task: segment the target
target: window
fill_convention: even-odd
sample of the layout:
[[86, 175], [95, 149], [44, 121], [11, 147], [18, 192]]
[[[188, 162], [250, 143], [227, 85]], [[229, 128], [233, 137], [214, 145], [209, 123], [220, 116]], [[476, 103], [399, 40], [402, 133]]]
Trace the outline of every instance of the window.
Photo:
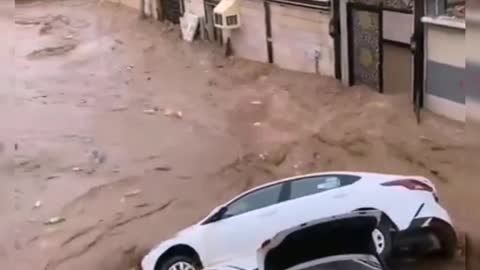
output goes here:
[[214, 16], [215, 24], [219, 25], [223, 25], [222, 15], [220, 14], [215, 13]]
[[445, 7], [446, 5], [446, 12], [448, 16], [451, 16], [459, 18], [465, 18], [465, 0], [445, 0], [446, 2]]
[[233, 16], [227, 16], [226, 19], [227, 25], [236, 25], [238, 23], [238, 19], [236, 15], [231, 15]]
[[242, 214], [251, 211], [266, 207], [275, 204], [279, 202], [280, 195], [282, 187], [282, 184], [278, 184], [276, 185], [270, 186], [253, 192], [246, 195], [231, 203], [228, 208], [223, 217], [225, 218]]
[[323, 176], [312, 177], [296, 180], [291, 182], [290, 191], [290, 199], [294, 199], [315, 194], [348, 185], [352, 184], [361, 178], [357, 176], [345, 175], [321, 175]]

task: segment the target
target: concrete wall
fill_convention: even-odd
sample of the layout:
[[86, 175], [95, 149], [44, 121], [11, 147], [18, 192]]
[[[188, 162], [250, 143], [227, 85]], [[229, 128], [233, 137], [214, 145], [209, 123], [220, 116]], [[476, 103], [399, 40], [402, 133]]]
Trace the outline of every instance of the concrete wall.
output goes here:
[[140, 0], [102, 0], [104, 1], [108, 1], [114, 3], [122, 4], [129, 7], [137, 9], [141, 8], [140, 7]]
[[204, 1], [202, 0], [184, 0], [185, 6], [185, 10], [186, 12], [194, 14], [200, 17], [204, 17], [205, 16], [204, 7]]
[[[231, 30], [230, 34], [232, 47], [235, 55], [239, 57], [262, 62], [268, 62], [268, 58], [266, 40], [265, 17], [264, 2], [257, 0], [241, 0], [241, 9], [240, 13], [242, 26], [238, 29]], [[223, 37], [229, 36], [225, 31]]]
[[408, 14], [396, 12], [388, 11], [383, 11], [383, 38], [393, 41], [401, 42], [406, 44], [410, 44], [410, 38], [413, 33], [414, 18], [413, 14]]
[[[145, 0], [144, 5], [144, 10], [146, 15], [151, 16], [158, 18], [156, 13], [155, 11], [157, 8], [157, 0]], [[135, 9], [140, 10], [140, 8], [141, 0], [101, 0], [104, 1], [108, 1], [114, 3], [121, 4]]]
[[465, 100], [466, 92], [464, 87], [465, 79], [465, 64], [466, 59], [465, 50], [466, 46], [465, 39], [465, 30], [456, 27], [452, 27], [447, 24], [441, 25], [437, 24], [438, 21], [434, 20], [426, 24], [425, 35], [426, 43], [425, 95], [425, 106], [429, 109], [435, 112], [456, 120], [465, 121]]
[[291, 6], [283, 6], [271, 3], [271, 10], [272, 37], [273, 51], [273, 60], [274, 64], [282, 68], [298, 71], [313, 73], [317, 72], [323, 75], [334, 76], [334, 55], [333, 40], [329, 34], [329, 28], [330, 12], [321, 13], [321, 11]]
[[[334, 54], [333, 41], [328, 32], [328, 26], [330, 18], [330, 12], [322, 13], [317, 10], [296, 7], [289, 5], [281, 5], [270, 2], [272, 34], [273, 63], [281, 68], [312, 73], [317, 71], [322, 75], [334, 76]], [[231, 30], [230, 34], [234, 54], [240, 57], [261, 62], [268, 62], [268, 55], [266, 37], [265, 10], [263, 1], [255, 0], [241, 0], [241, 18], [242, 26], [238, 29]], [[316, 59], [317, 52], [319, 61], [317, 68]], [[224, 37], [229, 35], [225, 30]]]

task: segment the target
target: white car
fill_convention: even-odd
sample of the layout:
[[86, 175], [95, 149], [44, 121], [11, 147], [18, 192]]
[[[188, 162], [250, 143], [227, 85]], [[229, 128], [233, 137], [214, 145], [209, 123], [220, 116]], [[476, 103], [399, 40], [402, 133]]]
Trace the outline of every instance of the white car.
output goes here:
[[449, 215], [439, 203], [435, 186], [425, 177], [356, 172], [326, 172], [293, 177], [269, 183], [244, 192], [223, 205], [216, 208], [200, 222], [181, 231], [171, 238], [161, 243], [150, 251], [142, 260], [142, 270], [196, 270], [209, 267], [240, 258], [248, 258], [254, 256], [258, 247], [267, 239], [279, 232], [312, 220], [334, 216], [355, 211], [378, 210], [383, 213], [382, 220], [374, 231], [373, 238], [378, 254], [384, 257], [389, 256], [393, 249], [398, 250], [410, 251], [416, 248], [423, 251], [431, 249], [437, 249], [449, 255], [453, 254], [456, 241], [456, 235]]

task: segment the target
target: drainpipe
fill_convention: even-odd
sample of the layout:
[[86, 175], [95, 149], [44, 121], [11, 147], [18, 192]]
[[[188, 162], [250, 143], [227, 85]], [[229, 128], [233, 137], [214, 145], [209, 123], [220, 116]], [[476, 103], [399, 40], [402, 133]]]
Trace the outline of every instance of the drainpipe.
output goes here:
[[319, 65], [320, 57], [321, 55], [319, 50], [315, 50], [314, 52], [315, 56], [315, 71], [317, 75], [319, 72]]
[[139, 17], [140, 19], [144, 19], [146, 18], [145, 9], [145, 0], [140, 0], [139, 3], [140, 1], [139, 13]]

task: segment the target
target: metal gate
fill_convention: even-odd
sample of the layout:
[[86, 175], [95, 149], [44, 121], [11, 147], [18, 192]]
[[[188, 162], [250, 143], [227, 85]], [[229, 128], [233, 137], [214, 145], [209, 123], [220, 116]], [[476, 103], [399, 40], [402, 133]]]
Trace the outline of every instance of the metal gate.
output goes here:
[[175, 24], [179, 24], [179, 19], [181, 16], [182, 11], [181, 2], [179, 2], [183, 0], [161, 0], [162, 10], [162, 17]]
[[349, 54], [350, 84], [364, 84], [383, 93], [383, 29], [382, 4], [372, 5], [349, 2], [347, 6], [348, 40]]

